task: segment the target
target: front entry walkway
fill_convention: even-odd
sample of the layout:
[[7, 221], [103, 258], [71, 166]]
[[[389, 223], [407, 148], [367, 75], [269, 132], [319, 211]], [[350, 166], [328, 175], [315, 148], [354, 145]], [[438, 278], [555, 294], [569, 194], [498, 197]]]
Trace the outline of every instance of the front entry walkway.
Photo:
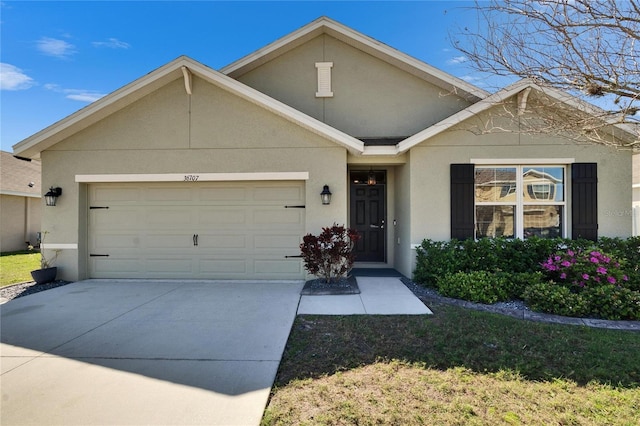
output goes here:
[[307, 314], [326, 315], [356, 315], [360, 314], [379, 315], [416, 315], [433, 314], [397, 277], [382, 277], [360, 276], [356, 274], [358, 283], [361, 293], [356, 295], [316, 295], [302, 296], [300, 302], [297, 313], [301, 315]]

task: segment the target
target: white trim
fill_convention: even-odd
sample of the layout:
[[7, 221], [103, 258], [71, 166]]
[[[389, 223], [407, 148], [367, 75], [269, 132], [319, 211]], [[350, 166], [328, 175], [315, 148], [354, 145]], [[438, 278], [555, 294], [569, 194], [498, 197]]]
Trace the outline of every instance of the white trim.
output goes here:
[[37, 194], [23, 192], [7, 190], [0, 190], [0, 195], [20, 196], [24, 197], [35, 198], [41, 198], [41, 195]]
[[55, 250], [64, 250], [68, 249], [73, 250], [77, 250], [78, 248], [78, 244], [76, 243], [42, 243], [41, 246], [42, 249]]
[[296, 180], [309, 180], [309, 172], [265, 172], [243, 173], [198, 173], [190, 172], [188, 173], [154, 174], [112, 174], [78, 175], [75, 176], [75, 182], [82, 183], [123, 182], [184, 182], [239, 181], [273, 181]]
[[378, 146], [372, 145], [370, 146], [365, 146], [364, 150], [362, 154], [363, 156], [380, 155], [398, 155], [398, 150], [397, 145], [389, 146]]
[[44, 150], [85, 128], [114, 112], [119, 110], [171, 81], [183, 76], [184, 66], [190, 74], [195, 75], [224, 90], [261, 107], [310, 131], [343, 146], [355, 155], [361, 154], [364, 149], [363, 142], [337, 129], [244, 84], [193, 60], [183, 56], [102, 98], [13, 146], [15, 154], [35, 159]]
[[632, 187], [633, 188], [640, 188], [640, 183], [635, 183], [637, 184], [633, 184]]
[[484, 158], [480, 159], [472, 159], [468, 162], [471, 164], [482, 165], [541, 165], [558, 164], [563, 165], [575, 163], [575, 158], [528, 158], [506, 159], [488, 159]]

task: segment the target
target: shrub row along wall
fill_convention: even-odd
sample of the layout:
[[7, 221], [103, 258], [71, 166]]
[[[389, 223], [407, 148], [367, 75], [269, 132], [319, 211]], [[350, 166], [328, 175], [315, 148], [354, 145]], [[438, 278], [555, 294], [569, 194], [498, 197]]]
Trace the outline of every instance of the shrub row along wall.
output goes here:
[[526, 240], [488, 239], [440, 242], [425, 239], [417, 251], [417, 266], [413, 277], [415, 282], [436, 289], [443, 295], [483, 303], [491, 303], [514, 299], [524, 299], [532, 309], [555, 314], [583, 317], [587, 316], [610, 319], [640, 319], [640, 236], [625, 240], [614, 238], [603, 238], [598, 241], [530, 238]]

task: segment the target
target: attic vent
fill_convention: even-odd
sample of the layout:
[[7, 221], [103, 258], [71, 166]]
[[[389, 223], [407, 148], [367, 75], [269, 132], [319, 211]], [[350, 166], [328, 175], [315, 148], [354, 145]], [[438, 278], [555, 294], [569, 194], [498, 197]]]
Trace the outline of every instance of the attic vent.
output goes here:
[[316, 97], [333, 97], [333, 94], [331, 86], [331, 69], [333, 66], [333, 62], [318, 62], [315, 64], [317, 71], [318, 88], [316, 93]]

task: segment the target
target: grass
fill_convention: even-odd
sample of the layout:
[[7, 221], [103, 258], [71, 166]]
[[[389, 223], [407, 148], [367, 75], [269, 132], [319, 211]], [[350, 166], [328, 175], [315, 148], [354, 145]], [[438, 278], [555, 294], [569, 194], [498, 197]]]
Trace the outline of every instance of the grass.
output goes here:
[[431, 316], [299, 316], [294, 323], [268, 406], [262, 421], [262, 425], [372, 425], [376, 424], [429, 425], [516, 425], [520, 424], [635, 425], [640, 414], [640, 333], [528, 322], [498, 315], [444, 305], [429, 303], [435, 314]]
[[32, 281], [30, 273], [32, 271], [40, 268], [40, 254], [37, 252], [31, 252], [23, 251], [21, 252], [10, 252], [0, 254], [0, 287], [2, 287], [13, 284]]

